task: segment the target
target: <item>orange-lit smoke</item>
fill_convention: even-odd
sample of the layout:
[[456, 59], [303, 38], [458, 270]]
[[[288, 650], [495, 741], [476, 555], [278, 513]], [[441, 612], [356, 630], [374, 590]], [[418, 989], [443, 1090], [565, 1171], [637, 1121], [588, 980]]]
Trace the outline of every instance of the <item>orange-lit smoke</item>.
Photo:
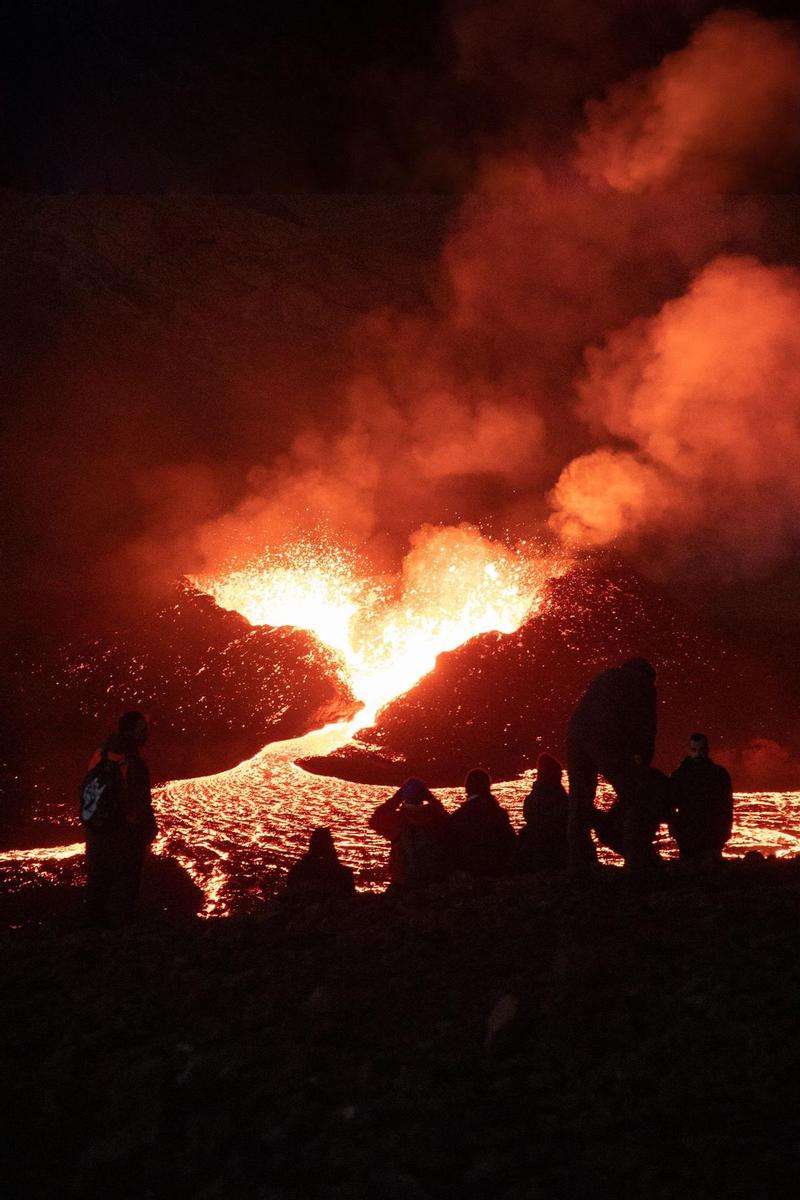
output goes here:
[[800, 272], [790, 268], [768, 267], [754, 258], [725, 256], [712, 261], [696, 278], [685, 296], [667, 303], [655, 317], [635, 321], [587, 354], [588, 373], [581, 386], [581, 414], [597, 435], [618, 441], [575, 459], [564, 469], [553, 493], [553, 525], [569, 544], [596, 546], [619, 540], [633, 546], [645, 535], [656, 535], [670, 546], [673, 564], [700, 558], [703, 570], [730, 577], [767, 567], [790, 551], [800, 532]]
[[[728, 194], [756, 177], [779, 182], [799, 165], [800, 138], [789, 116], [800, 95], [800, 52], [788, 26], [745, 12], [720, 12], [701, 23], [685, 48], [667, 55], [657, 68], [615, 84], [603, 100], [590, 103], [575, 153], [574, 131], [565, 131], [561, 150], [538, 154], [517, 140], [514, 150], [485, 155], [472, 192], [453, 221], [428, 309], [409, 314], [382, 309], [357, 320], [352, 340], [352, 372], [332, 398], [326, 425], [309, 412], [305, 428], [281, 455], [251, 468], [246, 496], [216, 519], [197, 522], [182, 568], [217, 578], [273, 550], [310, 538], [364, 552], [374, 571], [393, 566], [412, 533], [427, 523], [476, 521], [484, 528], [537, 537], [547, 526], [547, 496], [555, 484], [552, 528], [571, 545], [601, 545], [617, 539], [636, 549], [643, 535], [658, 534], [677, 547], [711, 541], [722, 553], [703, 556], [706, 567], [741, 570], [776, 560], [786, 547], [792, 522], [791, 481], [780, 471], [770, 480], [763, 424], [742, 414], [765, 410], [767, 388], [745, 380], [750, 364], [782, 358], [771, 346], [783, 276], [742, 255], [760, 252], [774, 259], [784, 250], [762, 198]], [[776, 494], [764, 532], [759, 507], [741, 500], [747, 462], [762, 463], [759, 486]], [[608, 85], [614, 22], [603, 19], [597, 27], [608, 62], [589, 73], [590, 86]], [[575, 7], [566, 30], [588, 63], [596, 39]], [[462, 24], [462, 53], [480, 70], [477, 55], [483, 19]], [[553, 54], [563, 27], [557, 5], [544, 21]], [[526, 59], [520, 47], [537, 42], [515, 36], [512, 73], [518, 81]], [[514, 31], [527, 19], [525, 4], [504, 5]], [[660, 371], [660, 400], [642, 400], [653, 371]], [[589, 374], [576, 392], [587, 345], [607, 345], [589, 356]], [[699, 424], [707, 451], [693, 446], [685, 427]], [[633, 411], [615, 397], [636, 393], [640, 407]], [[704, 379], [703, 355], [714, 364], [713, 379]], [[583, 80], [570, 79], [566, 93], [577, 95]], [[725, 337], [736, 334], [727, 362]]]
[[800, 47], [794, 30], [786, 24], [768, 21], [749, 11], [718, 11], [706, 19], [683, 50], [667, 55], [658, 67], [613, 86], [602, 101], [592, 101], [587, 105], [588, 125], [579, 138], [578, 166], [589, 178], [624, 192], [639, 192], [673, 187], [716, 191], [751, 189], [765, 191], [791, 183], [800, 161]]
[[543, 581], [555, 568], [526, 546], [513, 550], [485, 538], [474, 527], [423, 528], [414, 535], [399, 579], [367, 577], [352, 556], [320, 546], [300, 546], [283, 559], [262, 559], [236, 571], [192, 581], [212, 595], [221, 606], [241, 612], [254, 624], [293, 624], [312, 630], [321, 640], [342, 654], [350, 683], [365, 706], [359, 723], [369, 725], [380, 706], [408, 689], [434, 666], [437, 655], [485, 631], [513, 632], [541, 602]]
[[[753, 739], [741, 748], [729, 749], [722, 747], [713, 757], [728, 769], [737, 782], [737, 788], [743, 791], [780, 791], [800, 788], [800, 760], [785, 746], [771, 739], [762, 737]], [[787, 826], [795, 826], [794, 816], [787, 798], [785, 818]]]
[[230, 565], [232, 548], [243, 561], [251, 558], [265, 546], [290, 545], [309, 536], [327, 535], [334, 544], [365, 548], [382, 566], [383, 545], [370, 546], [373, 535], [391, 537], [393, 551], [406, 545], [409, 534], [427, 522], [483, 515], [469, 512], [469, 491], [489, 488], [498, 493], [528, 474], [540, 451], [543, 427], [539, 413], [503, 379], [491, 379], [466, 354], [456, 363], [451, 344], [435, 319], [380, 312], [364, 320], [356, 334], [358, 368], [346, 385], [342, 423], [337, 433], [309, 427], [296, 438], [286, 454], [270, 465], [252, 470], [245, 500], [223, 518], [200, 525], [195, 541], [206, 570], [213, 574]]

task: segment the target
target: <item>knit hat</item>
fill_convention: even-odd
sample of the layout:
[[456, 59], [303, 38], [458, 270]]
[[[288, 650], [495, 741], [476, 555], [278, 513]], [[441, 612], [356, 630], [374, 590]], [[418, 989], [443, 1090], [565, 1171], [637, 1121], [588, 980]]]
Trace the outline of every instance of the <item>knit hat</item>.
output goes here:
[[418, 805], [422, 805], [429, 796], [429, 790], [423, 781], [415, 777], [411, 777], [404, 781], [404, 782], [399, 790], [399, 794], [405, 804]]

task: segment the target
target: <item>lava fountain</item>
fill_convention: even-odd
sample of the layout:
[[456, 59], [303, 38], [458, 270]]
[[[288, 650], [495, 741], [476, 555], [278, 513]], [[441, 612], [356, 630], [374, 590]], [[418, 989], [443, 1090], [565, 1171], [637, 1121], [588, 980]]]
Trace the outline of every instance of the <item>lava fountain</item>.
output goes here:
[[303, 544], [281, 555], [264, 556], [243, 568], [213, 576], [193, 577], [193, 584], [213, 597], [221, 607], [239, 612], [253, 624], [292, 625], [308, 629], [340, 655], [354, 693], [364, 706], [357, 721], [361, 726], [371, 724], [379, 708], [409, 689], [434, 667], [438, 654], [455, 648], [482, 632], [513, 632], [542, 605], [544, 581], [555, 573], [558, 565], [523, 543], [513, 549], [487, 539], [472, 526], [424, 528], [415, 535], [398, 580], [368, 575], [354, 556], [328, 546]]

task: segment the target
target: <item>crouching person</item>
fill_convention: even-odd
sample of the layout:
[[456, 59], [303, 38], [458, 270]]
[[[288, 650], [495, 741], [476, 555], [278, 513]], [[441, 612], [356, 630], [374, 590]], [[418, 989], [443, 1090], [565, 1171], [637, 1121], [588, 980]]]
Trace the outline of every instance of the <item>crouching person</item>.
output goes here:
[[330, 829], [326, 827], [319, 827], [312, 831], [307, 852], [289, 869], [283, 892], [284, 898], [316, 902], [345, 899], [354, 896], [356, 892], [353, 871], [340, 862]]
[[149, 729], [146, 717], [140, 712], [124, 712], [118, 723], [118, 729], [93, 755], [81, 789], [81, 816], [86, 838], [86, 906], [88, 923], [116, 927], [128, 923], [134, 916], [145, 856], [157, 833], [157, 826], [152, 807], [149, 770], [140, 752], [147, 740]]
[[669, 830], [677, 844], [681, 860], [694, 863], [719, 860], [723, 848], [731, 834], [733, 815], [733, 799], [731, 779], [728, 771], [710, 759], [708, 738], [703, 733], [693, 733], [689, 740], [689, 753], [671, 777]]
[[412, 778], [406, 780], [394, 795], [376, 809], [369, 821], [369, 827], [390, 842], [389, 867], [391, 889], [395, 891], [424, 885], [440, 880], [444, 873], [444, 850], [443, 837], [448, 818], [441, 802], [420, 779]]

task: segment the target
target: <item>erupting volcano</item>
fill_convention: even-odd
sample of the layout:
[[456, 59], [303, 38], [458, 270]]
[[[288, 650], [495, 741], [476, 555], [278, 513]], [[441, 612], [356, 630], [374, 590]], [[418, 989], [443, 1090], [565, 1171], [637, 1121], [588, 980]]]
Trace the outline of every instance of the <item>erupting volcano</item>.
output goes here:
[[360, 725], [371, 724], [381, 706], [410, 688], [434, 667], [437, 656], [485, 632], [511, 633], [542, 604], [544, 580], [557, 572], [559, 564], [524, 543], [512, 549], [483, 537], [477, 529], [464, 525], [454, 528], [424, 528], [414, 536], [399, 579], [369, 576], [356, 556], [322, 545], [303, 543], [276, 557], [265, 556], [249, 566], [216, 576], [195, 578], [191, 582], [214, 598], [221, 607], [241, 613], [254, 625], [296, 626], [313, 632], [321, 641], [341, 654], [351, 688], [364, 707], [358, 718]]

